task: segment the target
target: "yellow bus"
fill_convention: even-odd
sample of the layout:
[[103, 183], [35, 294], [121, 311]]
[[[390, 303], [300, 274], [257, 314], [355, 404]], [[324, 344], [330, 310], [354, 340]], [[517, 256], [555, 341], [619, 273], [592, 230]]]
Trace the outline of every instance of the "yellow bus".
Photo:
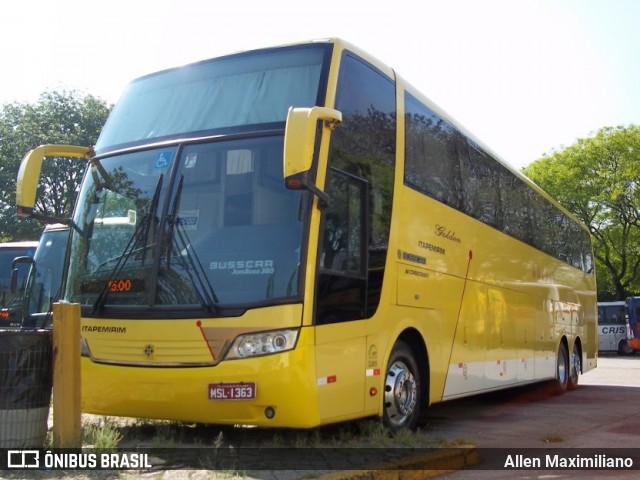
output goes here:
[[416, 427], [420, 409], [439, 401], [540, 381], [552, 381], [559, 392], [576, 387], [579, 374], [596, 366], [597, 338], [596, 291], [589, 234], [581, 224], [521, 174], [513, 171], [389, 67], [346, 42], [332, 39], [238, 53], [148, 75], [131, 82], [111, 113], [94, 148], [44, 145], [25, 155], [18, 177], [17, 206], [20, 215], [33, 217], [40, 166], [45, 156], [83, 156], [89, 160], [73, 216], [64, 299], [82, 305], [82, 409], [90, 413], [196, 422], [305, 428], [362, 417], [379, 416], [391, 430]]

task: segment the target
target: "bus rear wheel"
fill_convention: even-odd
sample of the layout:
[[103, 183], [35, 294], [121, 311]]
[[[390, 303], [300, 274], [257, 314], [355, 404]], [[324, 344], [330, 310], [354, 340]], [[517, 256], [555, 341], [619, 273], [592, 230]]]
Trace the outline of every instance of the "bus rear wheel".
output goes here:
[[399, 341], [393, 347], [389, 360], [386, 372], [384, 389], [383, 422], [388, 429], [394, 432], [405, 429], [412, 430], [416, 428], [420, 411], [420, 396], [421, 388], [419, 371], [411, 348], [405, 342]]
[[570, 390], [574, 390], [578, 387], [579, 377], [582, 369], [581, 365], [581, 361], [580, 350], [577, 344], [578, 343], [574, 343], [570, 359], [568, 384], [567, 388]]
[[555, 394], [560, 395], [566, 392], [569, 383], [570, 369], [569, 357], [567, 347], [565, 343], [561, 341], [558, 351], [556, 363], [556, 377], [554, 381], [553, 388]]

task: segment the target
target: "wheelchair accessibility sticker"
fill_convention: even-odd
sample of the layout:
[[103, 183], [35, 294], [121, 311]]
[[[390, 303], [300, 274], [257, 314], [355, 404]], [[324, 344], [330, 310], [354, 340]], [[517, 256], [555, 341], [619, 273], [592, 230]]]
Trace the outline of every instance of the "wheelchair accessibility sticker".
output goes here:
[[169, 167], [171, 163], [173, 156], [173, 150], [166, 150], [158, 153], [155, 161], [154, 168], [157, 169], [164, 169]]

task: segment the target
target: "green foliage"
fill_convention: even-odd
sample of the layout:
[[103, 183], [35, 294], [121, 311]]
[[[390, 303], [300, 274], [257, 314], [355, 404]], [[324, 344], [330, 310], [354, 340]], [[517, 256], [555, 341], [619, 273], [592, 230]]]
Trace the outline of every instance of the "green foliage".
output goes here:
[[[0, 107], [0, 181], [3, 186], [0, 196], [0, 240], [11, 240], [37, 239], [43, 227], [37, 221], [19, 219], [15, 213], [15, 193], [16, 179], [21, 160], [28, 151], [42, 144], [66, 144], [90, 146], [96, 142], [100, 131], [111, 109], [105, 102], [91, 95], [82, 96], [76, 91], [47, 91], [41, 95], [36, 103], [12, 103]], [[63, 217], [70, 217], [80, 181], [85, 168], [84, 162], [67, 158], [45, 159], [43, 166], [36, 209], [41, 213]]]
[[581, 139], [563, 150], [544, 157], [524, 169], [524, 173], [584, 222], [588, 227], [592, 236], [598, 277], [598, 300], [622, 299], [640, 291], [640, 126], [631, 126], [605, 127], [589, 138]]
[[98, 449], [112, 449], [118, 447], [118, 444], [122, 441], [123, 437], [116, 422], [108, 417], [105, 417], [97, 424], [90, 423], [83, 426], [83, 436], [82, 443], [83, 445]]

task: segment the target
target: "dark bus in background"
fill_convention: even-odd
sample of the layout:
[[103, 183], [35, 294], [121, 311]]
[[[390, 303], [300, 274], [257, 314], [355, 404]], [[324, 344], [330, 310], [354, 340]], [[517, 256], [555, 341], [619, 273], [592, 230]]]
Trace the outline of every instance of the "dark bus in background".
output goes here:
[[[15, 274], [12, 273], [13, 267], [13, 262], [16, 257], [33, 257], [38, 245], [38, 241], [20, 241], [18, 242], [12, 242], [0, 243], [0, 328], [20, 326], [21, 320], [20, 306], [29, 270], [29, 265], [18, 265]], [[14, 275], [15, 289], [11, 289], [11, 281], [12, 275]]]
[[27, 273], [26, 280], [18, 301], [17, 299], [19, 315], [14, 315], [14, 325], [23, 328], [51, 328], [52, 304], [60, 298], [60, 288], [64, 269], [69, 231], [69, 227], [61, 224], [53, 224], [46, 227], [41, 236], [34, 256], [22, 256], [14, 259], [11, 280], [11, 290], [17, 290], [16, 286], [20, 283], [20, 272], [26, 269]]
[[634, 352], [640, 350], [640, 296], [634, 296], [632, 297], [628, 297], [625, 302], [626, 308], [627, 332], [627, 343], [629, 348], [633, 349]]

